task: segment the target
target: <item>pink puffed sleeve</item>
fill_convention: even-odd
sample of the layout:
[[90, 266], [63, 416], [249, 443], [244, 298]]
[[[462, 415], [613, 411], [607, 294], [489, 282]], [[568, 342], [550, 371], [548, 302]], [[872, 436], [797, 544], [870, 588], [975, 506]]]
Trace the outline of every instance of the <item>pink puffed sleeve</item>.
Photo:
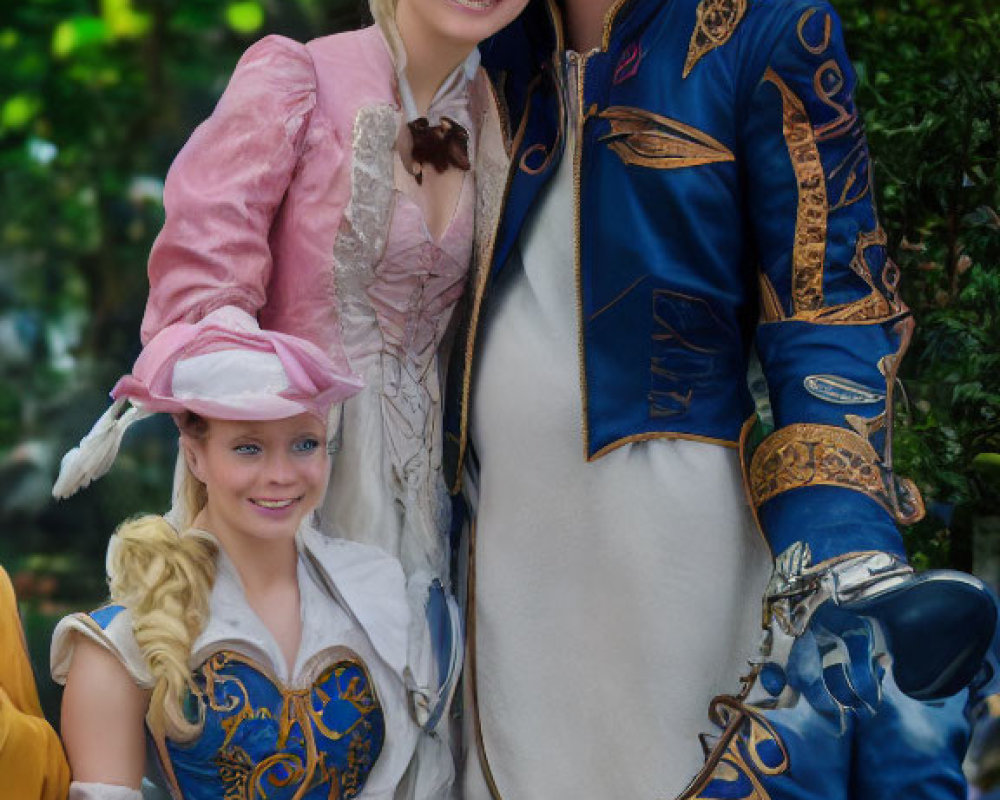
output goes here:
[[264, 303], [272, 262], [268, 239], [270, 226], [285, 193], [300, 154], [307, 123], [315, 105], [317, 80], [312, 60], [304, 45], [282, 37], [268, 36], [250, 47], [241, 59], [213, 114], [197, 128], [170, 168], [164, 189], [165, 223], [152, 248], [148, 268], [150, 291], [141, 330], [144, 344], [165, 326], [178, 321], [194, 321], [222, 305], [236, 305], [254, 316]]

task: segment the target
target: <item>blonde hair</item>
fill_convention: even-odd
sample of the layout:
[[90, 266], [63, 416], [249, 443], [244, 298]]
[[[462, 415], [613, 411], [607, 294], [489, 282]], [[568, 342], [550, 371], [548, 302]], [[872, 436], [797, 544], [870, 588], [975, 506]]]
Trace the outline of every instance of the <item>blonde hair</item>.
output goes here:
[[398, 0], [369, 0], [369, 8], [373, 19], [380, 29], [397, 59], [405, 50], [395, 19]]
[[395, 13], [397, 0], [369, 0], [369, 9], [374, 21], [388, 37], [389, 33], [395, 30]]
[[204, 721], [200, 718], [191, 722], [184, 711], [189, 694], [195, 690], [188, 662], [194, 642], [208, 622], [210, 593], [215, 581], [218, 545], [210, 535], [190, 527], [195, 516], [206, 505], [207, 488], [194, 477], [185, 465], [181, 489], [185, 514], [178, 531], [163, 516], [149, 515], [124, 522], [112, 537], [108, 558], [108, 570], [111, 598], [130, 609], [134, 638], [155, 681], [146, 720], [155, 733], [163, 732], [173, 740], [188, 741], [198, 735]]

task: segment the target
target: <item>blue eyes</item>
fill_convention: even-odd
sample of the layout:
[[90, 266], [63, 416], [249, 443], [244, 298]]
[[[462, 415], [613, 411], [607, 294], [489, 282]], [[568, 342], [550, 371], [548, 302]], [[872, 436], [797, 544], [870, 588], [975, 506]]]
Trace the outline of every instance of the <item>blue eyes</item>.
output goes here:
[[[301, 455], [308, 454], [318, 451], [321, 447], [321, 443], [319, 439], [314, 437], [307, 437], [295, 441], [289, 446], [292, 453]], [[254, 443], [242, 443], [233, 446], [232, 451], [238, 455], [243, 456], [255, 456], [263, 452], [263, 448], [259, 445]]]
[[318, 439], [309, 437], [295, 442], [292, 447], [292, 452], [303, 453], [309, 453], [319, 449], [320, 443]]

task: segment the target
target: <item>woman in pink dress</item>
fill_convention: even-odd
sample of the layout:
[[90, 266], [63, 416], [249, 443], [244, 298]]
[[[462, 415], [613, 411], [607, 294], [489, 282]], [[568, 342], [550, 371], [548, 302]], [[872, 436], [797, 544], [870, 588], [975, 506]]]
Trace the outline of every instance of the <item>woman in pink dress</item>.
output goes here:
[[[513, 20], [527, 0], [371, 0], [375, 26], [301, 44], [271, 35], [245, 53], [214, 113], [194, 133], [170, 169], [165, 188], [166, 221], [149, 258], [150, 295], [141, 331], [144, 343], [171, 322], [197, 320], [218, 307], [234, 305], [257, 317], [262, 327], [306, 338], [364, 380], [365, 390], [333, 410], [331, 448], [338, 450], [319, 523], [325, 532], [381, 546], [404, 564], [413, 609], [423, 611], [432, 584], [448, 585], [448, 500], [441, 472], [441, 350], [471, 268], [488, 261], [509, 159], [495, 99], [479, 63], [477, 43]], [[437, 698], [425, 698], [427, 714]]]

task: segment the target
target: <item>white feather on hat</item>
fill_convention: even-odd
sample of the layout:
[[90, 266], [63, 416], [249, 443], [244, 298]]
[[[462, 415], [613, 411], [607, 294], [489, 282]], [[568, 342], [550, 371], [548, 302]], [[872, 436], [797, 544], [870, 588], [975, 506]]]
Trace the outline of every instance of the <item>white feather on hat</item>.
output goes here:
[[153, 414], [133, 405], [121, 413], [128, 400], [123, 398], [115, 401], [97, 421], [89, 433], [81, 440], [80, 444], [66, 453], [61, 460], [59, 475], [52, 489], [52, 496], [64, 500], [108, 472], [115, 460], [125, 431], [135, 422]]

